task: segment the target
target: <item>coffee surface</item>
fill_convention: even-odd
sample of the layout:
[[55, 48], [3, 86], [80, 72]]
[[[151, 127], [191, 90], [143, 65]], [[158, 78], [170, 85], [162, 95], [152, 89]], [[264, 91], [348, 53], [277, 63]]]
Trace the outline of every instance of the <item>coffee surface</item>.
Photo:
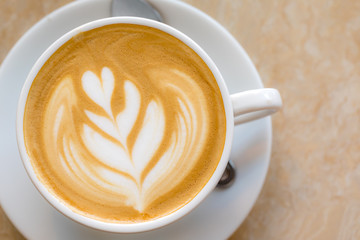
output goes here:
[[226, 133], [225, 114], [221, 94], [213, 75], [205, 63], [194, 51], [179, 40], [166, 33], [149, 27], [127, 24], [114, 24], [78, 34], [63, 45], [48, 59], [35, 78], [31, 87], [26, 104], [24, 118], [24, 135], [25, 145], [36, 175], [52, 194], [72, 210], [86, 216], [106, 222], [120, 222], [125, 223], [149, 221], [169, 214], [184, 206], [196, 196], [209, 180], [217, 166], [222, 154]]

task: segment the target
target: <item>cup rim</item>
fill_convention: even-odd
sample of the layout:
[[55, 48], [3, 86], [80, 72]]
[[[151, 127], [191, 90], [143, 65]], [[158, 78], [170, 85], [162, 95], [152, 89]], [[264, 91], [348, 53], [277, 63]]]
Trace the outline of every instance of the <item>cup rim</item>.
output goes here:
[[[233, 136], [234, 122], [233, 111], [229, 93], [224, 80], [220, 72], [213, 61], [208, 55], [196, 42], [186, 35], [178, 30], [166, 24], [148, 19], [136, 17], [111, 17], [97, 20], [86, 23], [66, 33], [59, 38], [45, 50], [35, 63], [29, 73], [22, 88], [19, 99], [17, 108], [16, 125], [16, 134], [18, 147], [23, 164], [27, 173], [34, 185], [44, 198], [56, 209], [64, 215], [81, 224], [98, 230], [115, 233], [136, 233], [154, 230], [167, 225], [181, 218], [189, 213], [201, 203], [212, 191], [216, 186], [222, 175], [228, 163]], [[26, 150], [24, 139], [23, 128], [24, 111], [30, 89], [33, 81], [43, 65], [53, 53], [74, 36], [80, 33], [108, 25], [113, 24], [131, 24], [151, 27], [167, 33], [178, 39], [195, 51], [201, 57], [213, 74], [219, 87], [222, 97], [226, 118], [226, 128], [225, 141], [222, 156], [213, 174], [206, 184], [192, 200], [177, 210], [165, 216], [150, 221], [137, 223], [118, 223], [106, 222], [82, 215], [79, 213], [75, 212], [65, 205], [62, 201], [51, 194], [38, 178], [33, 168]]]

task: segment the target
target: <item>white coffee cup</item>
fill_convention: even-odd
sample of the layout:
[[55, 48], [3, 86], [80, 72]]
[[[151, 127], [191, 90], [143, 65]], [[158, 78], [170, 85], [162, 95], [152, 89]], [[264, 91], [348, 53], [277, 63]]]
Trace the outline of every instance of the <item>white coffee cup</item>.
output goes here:
[[[276, 89], [261, 89], [251, 90], [230, 95], [220, 72], [214, 63], [201, 47], [183, 33], [163, 23], [141, 18], [129, 17], [115, 17], [94, 21], [81, 26], [67, 33], [61, 37], [46, 50], [37, 61], [31, 70], [25, 82], [20, 95], [17, 112], [17, 140], [20, 153], [23, 163], [28, 174], [33, 183], [45, 199], [60, 212], [66, 216], [77, 222], [95, 229], [111, 232], [122, 233], [132, 233], [152, 230], [169, 224], [179, 219], [190, 212], [213, 191], [223, 174], [229, 160], [230, 151], [233, 137], [234, 125], [257, 119], [263, 117], [267, 116], [279, 110], [282, 105], [280, 94]], [[33, 81], [39, 71], [43, 65], [56, 50], [71, 38], [79, 33], [114, 23], [127, 23], [147, 26], [155, 28], [167, 33], [179, 39], [195, 51], [204, 61], [208, 66], [215, 77], [221, 92], [226, 116], [226, 137], [223, 152], [219, 163], [215, 171], [210, 179], [197, 196], [184, 206], [178, 210], [166, 216], [148, 222], [124, 224], [104, 222], [81, 215], [72, 211], [48, 191], [46, 187], [42, 184], [36, 175], [31, 163], [25, 147], [23, 127], [24, 111], [29, 91]]]

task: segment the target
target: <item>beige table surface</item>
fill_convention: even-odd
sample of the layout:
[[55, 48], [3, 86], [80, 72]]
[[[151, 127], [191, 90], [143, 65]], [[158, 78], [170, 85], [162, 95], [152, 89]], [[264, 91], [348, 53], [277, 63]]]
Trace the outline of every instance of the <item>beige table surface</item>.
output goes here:
[[[305, 239], [341, 240], [360, 239], [360, 1], [354, 0], [196, 0], [184, 0], [213, 17], [229, 30], [244, 47], [254, 62], [261, 76], [265, 86], [278, 88], [282, 94], [284, 105], [283, 110], [273, 117], [273, 152], [268, 174], [260, 196], [248, 217], [230, 239], [282, 240]], [[0, 63], [24, 32], [45, 15], [71, 0], [0, 0]], [[24, 239], [13, 226], [0, 208], [0, 240]]]

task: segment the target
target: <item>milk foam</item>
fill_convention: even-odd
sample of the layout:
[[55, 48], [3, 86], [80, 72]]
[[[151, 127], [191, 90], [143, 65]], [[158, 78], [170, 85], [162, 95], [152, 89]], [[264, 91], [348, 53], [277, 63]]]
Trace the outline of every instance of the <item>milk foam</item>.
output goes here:
[[[154, 191], [163, 191], [162, 182], [168, 176], [174, 174], [180, 179], [186, 176], [194, 164], [196, 159], [184, 161], [184, 159], [190, 159], [189, 154], [196, 154], [196, 148], [203, 146], [203, 135], [207, 128], [205, 120], [200, 128], [196, 127], [199, 115], [206, 113], [195, 111], [192, 101], [182, 88], [175, 86], [171, 87], [178, 95], [177, 100], [180, 107], [177, 116], [176, 129], [169, 139], [165, 139], [165, 114], [167, 110], [156, 97], [147, 104], [145, 114], [136, 137], [134, 144], [130, 147], [127, 139], [135, 124], [138, 119], [142, 97], [136, 85], [129, 80], [125, 80], [123, 84], [125, 97], [123, 110], [117, 114], [113, 113], [112, 99], [119, 96], [114, 96], [115, 80], [113, 73], [108, 67], [103, 67], [100, 78], [90, 70], [84, 73], [81, 80], [83, 90], [89, 99], [103, 110], [98, 112], [89, 111], [84, 109], [84, 114], [91, 121], [92, 125], [83, 122], [81, 132], [81, 144], [73, 142], [70, 136], [66, 134], [58, 136], [59, 129], [63, 116], [65, 105], [56, 106], [58, 109], [53, 127], [54, 131], [53, 138], [54, 143], [58, 142], [58, 137], [62, 138], [63, 143], [57, 151], [66, 153], [61, 156], [62, 166], [68, 166], [67, 173], [81, 178], [82, 183], [91, 185], [95, 182], [97, 188], [104, 192], [112, 192], [126, 196], [126, 203], [141, 213], [154, 199]], [[171, 142], [151, 169], [145, 176], [144, 171], [153, 159], [164, 140]], [[83, 147], [97, 160], [96, 164], [89, 163], [80, 153]], [[185, 74], [174, 71], [183, 78], [184, 82], [192, 83]], [[183, 172], [178, 172], [179, 168]]]

